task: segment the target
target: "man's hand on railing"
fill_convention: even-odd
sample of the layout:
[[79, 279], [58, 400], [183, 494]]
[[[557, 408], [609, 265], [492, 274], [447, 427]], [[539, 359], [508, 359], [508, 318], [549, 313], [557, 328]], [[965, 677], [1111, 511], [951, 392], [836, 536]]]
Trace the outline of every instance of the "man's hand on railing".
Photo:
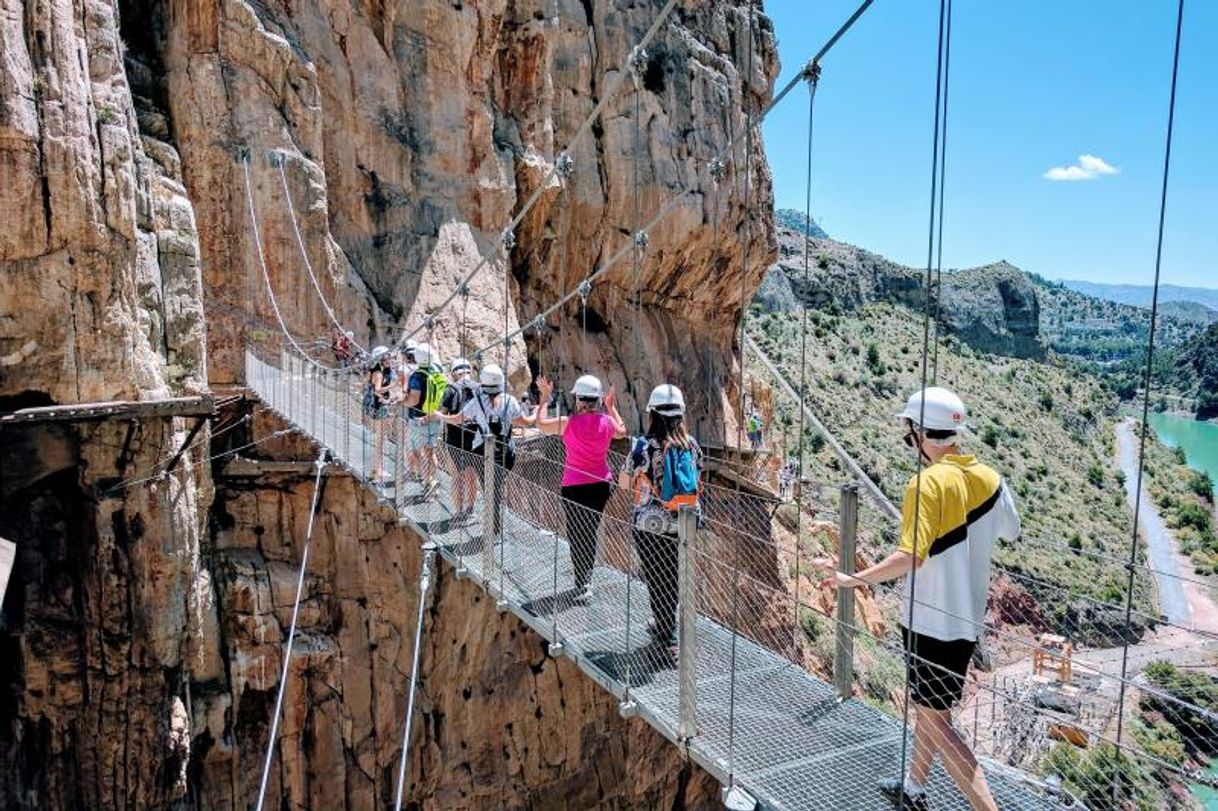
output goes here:
[[825, 573], [826, 577], [819, 582], [819, 587], [824, 589], [835, 588], [853, 588], [868, 585], [854, 576], [838, 571], [836, 560], [829, 555], [812, 559], [811, 564]]

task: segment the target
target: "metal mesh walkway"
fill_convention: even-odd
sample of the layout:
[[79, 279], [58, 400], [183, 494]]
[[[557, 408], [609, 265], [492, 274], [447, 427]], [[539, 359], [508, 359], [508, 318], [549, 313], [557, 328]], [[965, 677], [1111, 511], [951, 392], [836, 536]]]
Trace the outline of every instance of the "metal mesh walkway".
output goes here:
[[[836, 689], [791, 660], [773, 635], [751, 627], [736, 633], [721, 620], [744, 614], [715, 604], [714, 569], [727, 565], [710, 545], [698, 548], [694, 565], [699, 583], [692, 673], [696, 731], [686, 739], [680, 734], [682, 702], [678, 663], [667, 647], [654, 643], [647, 628], [653, 622], [646, 583], [636, 572], [624, 519], [606, 513], [590, 600], [577, 599], [568, 541], [552, 529], [562, 525], [558, 494], [528, 479], [526, 461], [502, 483], [504, 506], [501, 542], [484, 531], [485, 504], [481, 496], [468, 516], [454, 516], [450, 510], [451, 475], [441, 469], [438, 488], [427, 500], [420, 497], [422, 486], [406, 484], [402, 463], [402, 436], [385, 435], [378, 453], [376, 432], [359, 416], [359, 377], [316, 370], [286, 354], [270, 362], [247, 350], [247, 382], [268, 406], [331, 452], [334, 459], [379, 492], [419, 534], [431, 540], [460, 575], [480, 581], [503, 609], [512, 612], [622, 702], [623, 712], [635, 713], [673, 742], [687, 747], [689, 757], [724, 782], [741, 786], [765, 809], [885, 809], [893, 807], [875, 789], [875, 780], [899, 773], [902, 741], [902, 719], [858, 699], [839, 700]], [[1034, 783], [990, 775], [995, 795], [1003, 809], [1050, 809], [1061, 805]], [[938, 767], [929, 787], [937, 808], [968, 808]], [[374, 471], [389, 473], [385, 485], [369, 482]], [[754, 590], [753, 599], [764, 599], [764, 590]]]

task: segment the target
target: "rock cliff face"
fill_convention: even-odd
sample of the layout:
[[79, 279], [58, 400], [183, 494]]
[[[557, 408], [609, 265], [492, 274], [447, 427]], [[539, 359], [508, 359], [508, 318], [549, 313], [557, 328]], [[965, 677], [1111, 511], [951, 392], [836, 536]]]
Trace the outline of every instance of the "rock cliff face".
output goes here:
[[[833, 306], [852, 308], [877, 300], [894, 301], [921, 312], [925, 304], [925, 272], [904, 266], [857, 247], [827, 239], [810, 239], [810, 270], [805, 280], [803, 239], [799, 233], [784, 229], [779, 235], [779, 258], [759, 290], [759, 304], [771, 310], [792, 309], [800, 299], [818, 308]], [[985, 266], [943, 273], [939, 317], [944, 330], [982, 351], [1016, 357], [1043, 357], [1045, 349], [1040, 332], [1040, 307], [1035, 287], [1026, 273], [1004, 261]]]
[[[264, 5], [230, 0], [181, 0], [140, 9], [159, 32], [171, 127], [198, 214], [209, 315], [212, 382], [236, 380], [248, 327], [272, 319], [256, 254], [240, 156], [246, 154], [270, 281], [291, 328], [307, 338], [328, 332], [329, 323], [306, 275], [288, 204], [297, 212], [304, 250], [341, 322], [356, 327], [361, 343], [382, 343], [420, 325], [483, 256], [495, 255], [498, 232], [535, 192], [539, 201], [516, 230], [516, 246], [505, 261], [494, 257], [472, 282], [469, 297], [437, 313], [433, 339], [448, 357], [492, 343], [496, 333], [530, 319], [630, 241], [636, 226], [635, 175], [639, 221], [644, 223], [681, 190], [693, 188], [653, 230], [639, 270], [643, 304], [637, 318], [631, 306], [635, 272], [629, 259], [604, 276], [587, 302], [592, 335], [586, 353], [579, 337], [576, 305], [554, 316], [540, 338], [530, 333], [528, 352], [534, 367], [583, 366], [630, 384], [626, 397], [667, 377], [695, 389], [730, 365], [731, 321], [740, 308], [740, 273], [751, 291], [772, 257], [771, 191], [759, 142], [744, 156], [744, 108], [756, 111], [769, 93], [777, 65], [768, 19], [756, 16], [754, 71], [745, 77], [748, 25], [743, 3], [680, 3], [652, 45], [638, 96], [629, 77], [607, 98], [602, 116], [577, 139], [576, 129], [623, 70], [631, 47], [649, 26], [662, 3], [484, 0], [462, 3]], [[567, 186], [540, 187], [559, 153], [568, 147], [576, 168]], [[736, 143], [724, 181], [716, 191], [705, 170], [707, 160], [729, 149]], [[747, 214], [752, 248], [748, 267], [742, 270], [739, 247]], [[519, 341], [509, 366], [518, 382], [528, 377]], [[745, 166], [752, 174], [744, 197]], [[252, 323], [244, 302], [255, 303]]]
[[[744, 155], [744, 114], [767, 99], [777, 67], [770, 23], [757, 14], [754, 71], [747, 73], [748, 31], [745, 2], [680, 3], [650, 49], [638, 92], [627, 77], [588, 132], [575, 139], [577, 126], [605, 93], [662, 3], [621, 0], [515, 0], [285, 3], [244, 0], [28, 0], [0, 11], [0, 198], [7, 221], [0, 237], [0, 412], [31, 405], [177, 396], [240, 383], [243, 345], [279, 331], [268, 288], [289, 328], [303, 344], [329, 332], [332, 312], [366, 346], [418, 326], [472, 267], [495, 250], [498, 231], [531, 194], [540, 194], [505, 258], [492, 257], [458, 305], [436, 314], [435, 340], [448, 357], [488, 343], [549, 304], [631, 240], [635, 226], [690, 187], [651, 232], [637, 271], [629, 259], [603, 276], [587, 301], [585, 343], [574, 304], [514, 345], [510, 371], [523, 384], [530, 368], [606, 374], [631, 402], [663, 378], [688, 388], [701, 426], [731, 425], [732, 324], [773, 255], [770, 183], [759, 142]], [[256, 787], [311, 486], [306, 470], [229, 465], [213, 487], [205, 431], [170, 475], [159, 473], [191, 427], [179, 419], [0, 429], [0, 535], [19, 543], [0, 630], [0, 805], [16, 808], [249, 808]], [[718, 787], [641, 722], [619, 720], [610, 698], [565, 663], [547, 660], [537, 638], [444, 572], [429, 610], [419, 733], [412, 751], [410, 801], [424, 808], [701, 808], [715, 805]], [[418, 543], [343, 475], [328, 476], [302, 619], [306, 654], [294, 660], [272, 790], [302, 808], [384, 808], [393, 789], [419, 564]], [[262, 460], [313, 458], [315, 449], [291, 437], [257, 447]], [[565, 187], [542, 180], [568, 143], [576, 170]], [[239, 446], [248, 427], [227, 421], [212, 451]], [[728, 149], [727, 173], [717, 187], [706, 178], [705, 161]], [[255, 436], [277, 428], [255, 420]]]

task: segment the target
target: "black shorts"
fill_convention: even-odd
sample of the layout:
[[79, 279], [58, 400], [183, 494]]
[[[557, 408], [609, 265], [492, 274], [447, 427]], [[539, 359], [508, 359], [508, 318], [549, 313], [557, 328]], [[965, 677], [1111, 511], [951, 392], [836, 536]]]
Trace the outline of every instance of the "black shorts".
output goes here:
[[961, 699], [968, 667], [977, 644], [975, 640], [941, 640], [902, 628], [902, 632], [911, 682], [911, 699], [914, 704], [936, 710], [949, 710]]

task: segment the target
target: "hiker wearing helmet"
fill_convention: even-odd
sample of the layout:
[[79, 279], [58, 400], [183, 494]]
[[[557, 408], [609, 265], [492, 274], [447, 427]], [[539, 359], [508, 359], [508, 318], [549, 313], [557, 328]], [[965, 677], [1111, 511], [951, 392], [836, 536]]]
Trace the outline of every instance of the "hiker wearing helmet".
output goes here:
[[421, 498], [429, 498], [436, 490], [435, 472], [437, 464], [437, 454], [436, 447], [440, 438], [441, 425], [426, 418], [438, 410], [448, 382], [429, 343], [420, 343], [412, 350], [417, 367], [409, 376], [403, 402], [406, 407], [408, 468], [417, 476], [424, 486]]
[[492, 502], [493, 532], [498, 537], [501, 532], [501, 511], [497, 508], [502, 502], [502, 492], [507, 473], [515, 464], [515, 445], [512, 433], [512, 426], [526, 426], [534, 424], [535, 416], [526, 414], [517, 399], [506, 392], [506, 377], [499, 365], [487, 364], [479, 373], [479, 391], [457, 414], [447, 415], [438, 410], [429, 415], [429, 419], [455, 425], [471, 422], [478, 428], [471, 444], [471, 452], [480, 455], [484, 454], [484, 441], [487, 436], [495, 436], [495, 463], [500, 469], [493, 478]]
[[[472, 510], [477, 493], [481, 468], [480, 455], [475, 455], [472, 451], [474, 439], [478, 432], [477, 423], [470, 419], [458, 424], [445, 424], [445, 441], [454, 469], [453, 487], [454, 519], [465, 520]], [[463, 409], [477, 394], [477, 385], [472, 378], [472, 366], [466, 358], [458, 358], [451, 363], [449, 386], [445, 390], [440, 405], [440, 412], [447, 416], [460, 415]]]
[[584, 375], [577, 380], [571, 392], [576, 401], [575, 412], [569, 416], [549, 417], [547, 412], [554, 386], [544, 375], [537, 380], [540, 402], [536, 424], [543, 433], [561, 437], [565, 451], [561, 490], [575, 584], [576, 602], [585, 603], [592, 598], [591, 581], [596, 558], [597, 542], [603, 512], [610, 495], [613, 476], [607, 457], [612, 439], [627, 437], [626, 427], [616, 407], [616, 392], [612, 387], [605, 393], [600, 379], [593, 375]]
[[648, 427], [645, 435], [634, 440], [619, 484], [635, 493], [635, 504], [632, 516], [632, 540], [638, 552], [648, 589], [653, 621], [653, 641], [673, 654], [677, 645], [678, 561], [677, 512], [681, 506], [699, 507], [700, 474], [703, 462], [702, 452], [696, 440], [688, 434], [684, 425], [685, 402], [681, 391], [673, 384], [662, 384], [652, 391], [647, 404]]
[[904, 427], [906, 444], [917, 450], [923, 468], [909, 480], [904, 498], [899, 548], [882, 561], [852, 576], [837, 571], [832, 558], [815, 561], [832, 573], [821, 585], [846, 589], [906, 577], [901, 620], [911, 698], [916, 714], [913, 755], [908, 774], [880, 782], [880, 790], [895, 803], [909, 809], [929, 809], [925, 787], [936, 755], [974, 809], [998, 809], [976, 758], [952, 725], [951, 711], [962, 695], [967, 668], [984, 627], [992, 550], [998, 539], [1013, 540], [1020, 535], [1020, 521], [1009, 488], [997, 472], [960, 450], [960, 433], [966, 429], [964, 403], [948, 389], [932, 387], [913, 394], [898, 416]]
[[369, 358], [368, 376], [362, 400], [362, 413], [366, 420], [370, 422], [374, 433], [371, 479], [376, 484], [385, 483], [388, 479], [384, 471], [384, 445], [390, 417], [393, 386], [393, 369], [389, 361], [390, 350], [385, 346], [377, 346], [371, 352]]

